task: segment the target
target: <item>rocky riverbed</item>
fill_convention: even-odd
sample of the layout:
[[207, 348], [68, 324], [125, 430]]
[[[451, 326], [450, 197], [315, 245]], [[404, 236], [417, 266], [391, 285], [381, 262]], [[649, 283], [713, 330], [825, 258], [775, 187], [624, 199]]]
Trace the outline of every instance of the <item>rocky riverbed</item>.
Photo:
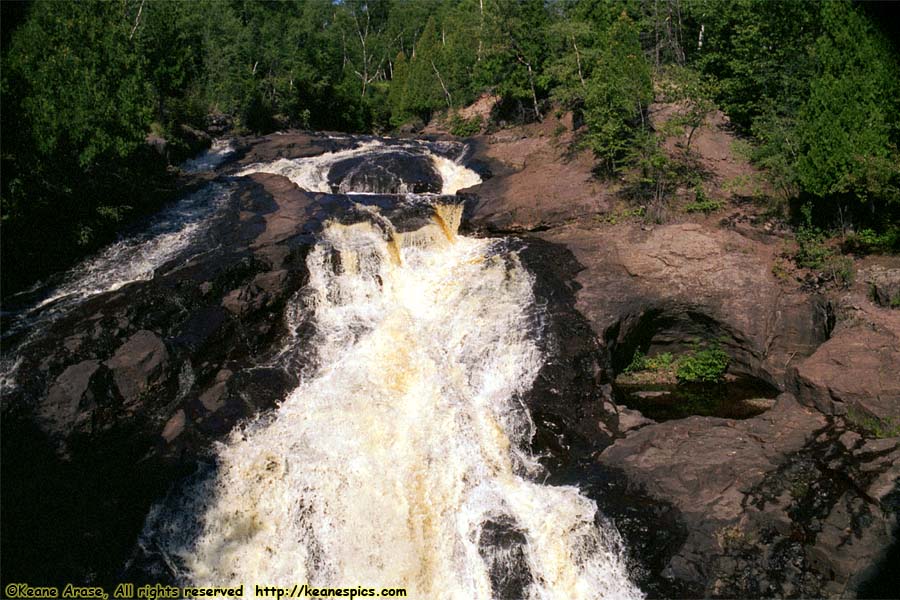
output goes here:
[[[900, 491], [900, 311], [880, 304], [864, 275], [851, 290], [813, 290], [775, 276], [772, 267], [783, 232], [728, 217], [654, 225], [609, 221], [614, 191], [592, 180], [590, 157], [569, 154], [547, 124], [488, 134], [464, 145], [438, 141], [433, 153], [461, 160], [483, 175], [484, 183], [459, 190], [458, 201], [465, 204], [462, 229], [477, 236], [511, 236], [524, 266], [535, 276], [534, 293], [546, 316], [540, 343], [547, 359], [525, 399], [536, 428], [533, 440], [551, 483], [575, 484], [591, 496], [624, 536], [633, 579], [651, 596], [696, 597], [885, 597], [900, 587], [889, 565], [896, 561]], [[84, 301], [17, 329], [5, 326], [2, 431], [4, 582], [18, 580], [50, 584], [167, 578], [153, 549], [135, 545], [148, 511], [178, 481], [206, 463], [212, 445], [245, 419], [271, 408], [293, 388], [312, 361], [301, 341], [313, 334], [302, 315], [286, 315], [291, 298], [303, 293], [309, 277], [305, 259], [324, 220], [354, 212], [337, 182], [323, 182], [330, 190], [303, 191], [286, 171], [235, 176], [253, 165], [353, 149], [368, 139], [292, 132], [233, 141], [234, 151], [212, 169], [184, 176], [185, 192], [219, 186], [220, 208], [204, 216], [205, 230], [191, 241], [191, 255], [165, 256], [127, 284], [90, 294]], [[758, 380], [780, 392], [772, 409], [743, 420], [695, 416], [658, 422], [625, 407], [611, 385], [637, 352], [681, 351], [697, 340], [715, 340], [731, 357], [730, 372]], [[341, 168], [373, 192], [396, 193], [398, 164], [416, 191], [437, 192], [434, 174], [395, 155], [374, 167], [345, 162]], [[889, 262], [867, 268], [882, 289], [897, 279], [900, 265]], [[287, 335], [301, 340], [291, 355], [278, 354]], [[426, 219], [413, 215], [399, 229], [418, 230]], [[718, 148], [714, 130], [697, 146]]]

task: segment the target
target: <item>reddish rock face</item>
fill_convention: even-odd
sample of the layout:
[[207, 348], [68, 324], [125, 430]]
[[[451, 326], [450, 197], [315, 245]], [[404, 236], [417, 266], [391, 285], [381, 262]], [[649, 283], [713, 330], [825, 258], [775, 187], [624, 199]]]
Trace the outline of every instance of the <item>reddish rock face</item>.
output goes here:
[[847, 316], [839, 322], [832, 337], [809, 358], [796, 367], [793, 373], [796, 392], [801, 401], [829, 415], [847, 415], [851, 419], [875, 418], [883, 422], [886, 429], [894, 431], [893, 436], [900, 435], [900, 324], [900, 312], [881, 308], [860, 302], [857, 306], [843, 308]]
[[585, 228], [574, 225], [541, 233], [541, 238], [570, 247], [583, 269], [577, 276], [579, 287], [577, 306], [609, 349], [614, 368], [622, 369], [638, 345], [684, 348], [695, 338], [719, 341], [732, 357], [736, 369], [783, 387], [785, 368], [811, 354], [827, 337], [827, 305], [824, 299], [781, 288], [771, 274], [769, 265], [756, 253], [756, 243], [732, 232], [711, 230], [696, 224], [659, 225], [646, 232], [633, 224], [610, 228]]
[[[898, 478], [900, 473], [900, 324], [881, 296], [891, 296], [893, 266], [872, 268], [850, 292], [808, 292], [790, 277], [776, 277], [776, 256], [787, 232], [766, 222], [760, 227], [738, 209], [724, 218], [697, 223], [645, 224], [611, 214], [616, 184], [592, 179], [588, 161], [563, 160], [544, 126], [534, 125], [483, 137], [474, 158], [487, 164], [496, 176], [474, 189], [480, 197], [470, 224], [479, 231], [532, 233], [570, 252], [578, 267], [568, 270], [577, 311], [584, 316], [599, 341], [601, 377], [612, 378], [628, 364], [635, 351], [681, 351], [694, 339], [717, 341], [731, 357], [731, 370], [755, 376], [797, 395], [782, 394], [775, 408], [746, 421], [694, 417], [657, 424], [598, 395], [605, 417], [594, 414], [600, 467], [609, 483], [597, 487], [598, 504], [615, 517], [634, 552], [650, 572], [643, 582], [655, 595], [734, 597], [779, 596], [848, 596], [865, 589], [896, 543]], [[732, 156], [730, 135], [716, 122], [702, 129], [693, 148], [713, 179], [703, 187], [721, 192], [727, 178], [746, 174], [748, 167]], [[661, 527], [670, 528], [655, 549], [645, 538]], [[665, 107], [654, 107], [655, 119], [666, 119]], [[632, 506], [654, 505], [653, 516]]]

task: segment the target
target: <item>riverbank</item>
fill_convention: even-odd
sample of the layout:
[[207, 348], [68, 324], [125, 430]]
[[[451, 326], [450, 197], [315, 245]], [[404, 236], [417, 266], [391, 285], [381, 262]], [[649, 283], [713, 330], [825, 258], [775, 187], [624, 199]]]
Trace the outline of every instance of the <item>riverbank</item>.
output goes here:
[[[625, 406], [612, 390], [600, 387], [593, 402], [604, 407], [601, 420], [586, 416], [581, 431], [594, 428], [571, 482], [593, 481], [599, 503], [621, 519], [620, 526], [642, 566], [646, 588], [661, 595], [727, 597], [816, 596], [886, 597], [898, 584], [886, 566], [896, 552], [900, 463], [900, 388], [894, 375], [900, 363], [900, 314], [873, 291], [900, 281], [900, 258], [886, 256], [849, 258], [852, 275], [841, 281], [792, 263], [793, 233], [767, 210], [760, 175], [740, 156], [721, 116], [698, 130], [693, 157], [709, 174], [703, 188], [714, 209], [708, 214], [690, 211], [694, 190], [675, 190], [662, 224], [646, 218], [646, 206], [623, 200], [621, 182], [598, 183], [592, 177], [589, 155], [570, 152], [571, 130], [550, 121], [477, 138], [476, 159], [489, 163], [497, 176], [472, 190], [480, 198], [471, 220], [472, 228], [490, 234], [535, 236], [571, 252], [568, 287], [598, 342], [598, 380], [610, 382], [624, 372], [639, 351], [650, 357], [688, 352], [699, 342], [723, 348], [730, 358], [728, 373], [754, 379], [781, 392], [774, 407], [746, 420], [695, 416], [656, 422]], [[627, 506], [636, 501], [624, 489], [655, 508], [637, 514]], [[659, 546], [646, 541], [645, 536], [663, 527], [667, 532]]]
[[[544, 312], [540, 350], [547, 359], [523, 398], [536, 428], [532, 444], [551, 483], [578, 485], [622, 531], [631, 560], [629, 573], [644, 590], [654, 596], [874, 596], [891, 585], [876, 573], [896, 545], [898, 438], [890, 424], [900, 417], [896, 371], [900, 313], [871, 299], [866, 274], [877, 265], [881, 282], [898, 267], [888, 258], [859, 260], [863, 273], [849, 289], [811, 288], [804, 274], [782, 278], [775, 269], [788, 233], [737, 198], [725, 198], [722, 213], [699, 217], [687, 212], [662, 225], [624, 214], [615, 186], [593, 180], [589, 155], [569, 155], [566, 138], [552, 121], [476, 137], [468, 146], [436, 145], [433, 151], [451, 153], [481, 173], [485, 183], [461, 191], [463, 231], [483, 237], [511, 236], [524, 268], [534, 275], [534, 298]], [[55, 315], [33, 340], [24, 332], [3, 344], [15, 350], [3, 393], [4, 580], [114, 582], [171, 580], [159, 549], [134, 545], [149, 509], [185, 476], [213, 465], [211, 449], [241, 421], [272, 410], [313, 363], [311, 323], [291, 308], [310, 282], [305, 259], [326, 217], [353, 222], [353, 207], [328, 193], [303, 191], [291, 181], [292, 171], [233, 177], [253, 164], [351, 149], [371, 139], [289, 132], [234, 141], [234, 152], [212, 171], [191, 176], [191, 189], [220, 186], [220, 208], [187, 219], [203, 225], [187, 256], [162, 254], [151, 270]], [[624, 405], [611, 384], [640, 351], [649, 356], [692, 347], [698, 339], [716, 342], [730, 356], [729, 372], [757, 379], [781, 392], [772, 408], [745, 420], [694, 416], [657, 422]], [[431, 219], [413, 212], [399, 230], [417, 230]], [[279, 352], [292, 335], [298, 344], [288, 356]]]

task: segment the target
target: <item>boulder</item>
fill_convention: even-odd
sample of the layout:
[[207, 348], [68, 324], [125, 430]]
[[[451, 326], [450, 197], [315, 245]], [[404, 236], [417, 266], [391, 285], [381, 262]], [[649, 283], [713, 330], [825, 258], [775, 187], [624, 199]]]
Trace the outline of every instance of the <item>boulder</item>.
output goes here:
[[439, 193], [443, 186], [442, 177], [429, 157], [400, 150], [352, 157], [334, 163], [328, 174], [328, 181], [334, 193], [348, 193], [357, 192], [384, 194], [413, 193]]
[[131, 336], [104, 365], [112, 371], [114, 381], [119, 392], [126, 402], [132, 403], [139, 399], [142, 394], [165, 378], [166, 369], [168, 365], [168, 353], [162, 339], [156, 334], [150, 331], [142, 330]]
[[792, 371], [793, 387], [800, 401], [817, 408], [825, 414], [847, 415], [852, 419], [876, 418], [884, 426], [900, 433], [900, 377], [897, 370], [900, 365], [900, 313], [876, 307], [865, 299], [857, 296], [844, 307], [832, 337]]
[[900, 268], [887, 268], [877, 265], [871, 267], [862, 273], [862, 279], [869, 285], [869, 295], [873, 302], [883, 307], [895, 308], [900, 308]]
[[94, 411], [104, 392], [102, 384], [104, 366], [97, 360], [84, 360], [65, 369], [56, 379], [45, 398], [41, 399], [37, 412], [51, 434], [67, 437], [77, 430], [82, 430], [90, 427]]
[[240, 316], [260, 309], [269, 306], [281, 296], [281, 292], [285, 286], [288, 279], [288, 270], [281, 269], [257, 274], [250, 283], [238, 289], [229, 292], [222, 300], [222, 306], [235, 315]]

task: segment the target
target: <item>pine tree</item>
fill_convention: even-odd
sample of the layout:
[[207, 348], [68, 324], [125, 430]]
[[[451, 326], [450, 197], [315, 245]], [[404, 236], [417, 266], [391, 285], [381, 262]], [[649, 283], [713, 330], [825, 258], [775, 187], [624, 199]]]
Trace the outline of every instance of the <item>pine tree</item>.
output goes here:
[[388, 100], [391, 116], [390, 120], [392, 125], [399, 126], [406, 122], [410, 116], [407, 107], [407, 102], [406, 98], [409, 73], [409, 64], [404, 54], [401, 50], [397, 55], [392, 66], [393, 75], [389, 89]]
[[830, 2], [822, 5], [823, 32], [816, 41], [814, 52], [816, 71], [809, 85], [809, 97], [800, 112], [797, 127], [802, 146], [797, 165], [799, 181], [806, 192], [819, 197], [842, 195], [864, 202], [871, 196], [886, 196], [890, 200], [898, 200], [897, 178], [900, 171], [900, 161], [891, 136], [900, 122], [898, 118], [898, 90], [900, 86], [897, 65], [887, 43], [851, 4], [843, 2]]
[[588, 141], [608, 172], [614, 172], [621, 167], [636, 130], [646, 128], [645, 113], [652, 99], [652, 89], [650, 68], [642, 53], [637, 30], [632, 20], [623, 12], [610, 29], [600, 57], [587, 84], [584, 113], [585, 121], [589, 128]]
[[445, 105], [445, 96], [438, 66], [441, 61], [441, 51], [437, 34], [437, 29], [434, 17], [430, 17], [415, 46], [414, 56], [410, 59], [406, 99], [406, 106], [408, 110], [426, 119], [436, 110]]

